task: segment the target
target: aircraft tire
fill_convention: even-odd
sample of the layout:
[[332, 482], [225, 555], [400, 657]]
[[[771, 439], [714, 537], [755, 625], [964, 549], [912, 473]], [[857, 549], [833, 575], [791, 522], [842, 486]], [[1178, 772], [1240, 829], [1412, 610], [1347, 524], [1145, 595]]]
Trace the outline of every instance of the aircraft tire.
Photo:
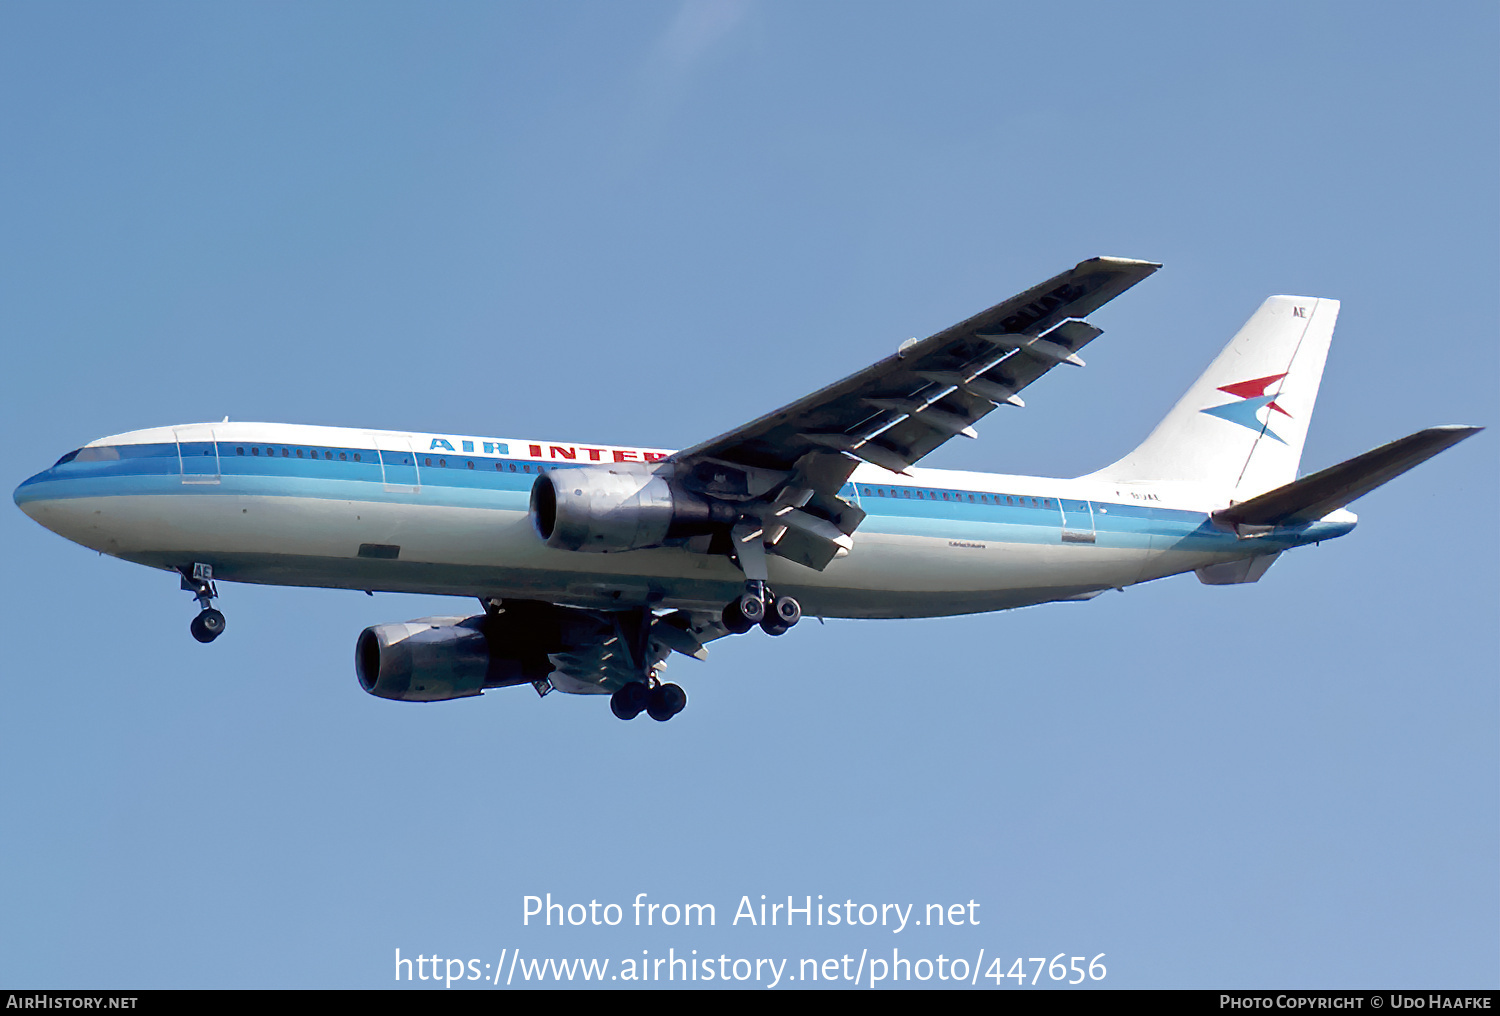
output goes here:
[[721, 616], [724, 627], [732, 634], [745, 634], [754, 627], [754, 623], [746, 619], [740, 611], [738, 601], [734, 601], [725, 607]]
[[741, 615], [752, 624], [760, 623], [766, 613], [766, 606], [761, 597], [746, 592], [734, 603]]
[[797, 600], [789, 596], [777, 596], [767, 619], [774, 618], [776, 622], [787, 628], [794, 626], [799, 622], [802, 616], [801, 607]]
[[204, 609], [190, 624], [190, 631], [194, 638], [201, 643], [209, 643], [216, 639], [223, 631], [225, 626], [225, 619], [223, 614], [214, 608]]
[[684, 709], [688, 698], [682, 688], [674, 684], [665, 684], [651, 690], [647, 711], [651, 717], [659, 722], [665, 722]]
[[627, 721], [634, 719], [646, 708], [650, 700], [650, 693], [643, 682], [636, 681], [629, 683], [612, 694], [610, 701], [611, 710], [617, 718]]
[[780, 623], [774, 620], [772, 615], [769, 615], [760, 622], [760, 626], [765, 633], [772, 636], [779, 636], [785, 634], [791, 626]]

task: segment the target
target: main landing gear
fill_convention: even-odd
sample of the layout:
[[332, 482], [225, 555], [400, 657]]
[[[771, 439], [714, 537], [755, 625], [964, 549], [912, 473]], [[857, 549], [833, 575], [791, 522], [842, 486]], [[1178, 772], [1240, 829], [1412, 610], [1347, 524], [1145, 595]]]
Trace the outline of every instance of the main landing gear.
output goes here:
[[213, 642], [225, 629], [225, 616], [219, 611], [211, 607], [211, 600], [218, 595], [213, 580], [213, 574], [211, 565], [196, 563], [190, 569], [181, 569], [181, 588], [192, 593], [202, 609], [190, 624], [190, 631], [194, 638], [201, 643]]
[[645, 682], [635, 681], [625, 685], [611, 696], [610, 705], [614, 714], [621, 720], [632, 720], [644, 710], [654, 721], [665, 722], [684, 709], [688, 699], [683, 689], [675, 684], [659, 684], [653, 676], [651, 687]]
[[737, 599], [725, 607], [722, 614], [723, 625], [733, 634], [744, 634], [758, 624], [769, 635], [778, 636], [785, 633], [801, 619], [802, 613], [799, 602], [790, 596], [775, 596], [763, 581], [746, 581], [746, 591]]

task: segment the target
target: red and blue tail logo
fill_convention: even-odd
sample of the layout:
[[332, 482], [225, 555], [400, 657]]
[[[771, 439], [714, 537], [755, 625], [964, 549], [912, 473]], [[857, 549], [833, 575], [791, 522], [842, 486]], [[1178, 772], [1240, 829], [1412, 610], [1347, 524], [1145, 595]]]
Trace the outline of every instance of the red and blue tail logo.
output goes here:
[[1269, 411], [1265, 423], [1258, 416], [1263, 408], [1289, 417], [1291, 415], [1274, 402], [1278, 395], [1265, 395], [1266, 388], [1286, 377], [1286, 372], [1256, 379], [1219, 387], [1218, 390], [1237, 397], [1238, 401], [1200, 411], [1221, 418], [1255, 431], [1260, 432], [1281, 443], [1287, 443], [1269, 428]]

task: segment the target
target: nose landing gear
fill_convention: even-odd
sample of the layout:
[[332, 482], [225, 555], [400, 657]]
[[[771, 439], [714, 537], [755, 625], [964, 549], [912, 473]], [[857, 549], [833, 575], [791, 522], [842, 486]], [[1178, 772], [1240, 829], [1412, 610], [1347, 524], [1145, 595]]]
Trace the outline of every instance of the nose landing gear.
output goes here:
[[181, 588], [192, 593], [202, 609], [190, 624], [190, 632], [197, 641], [205, 644], [213, 641], [223, 632], [226, 623], [224, 615], [219, 611], [211, 607], [211, 600], [218, 596], [213, 579], [212, 566], [195, 562], [191, 569], [181, 569]]

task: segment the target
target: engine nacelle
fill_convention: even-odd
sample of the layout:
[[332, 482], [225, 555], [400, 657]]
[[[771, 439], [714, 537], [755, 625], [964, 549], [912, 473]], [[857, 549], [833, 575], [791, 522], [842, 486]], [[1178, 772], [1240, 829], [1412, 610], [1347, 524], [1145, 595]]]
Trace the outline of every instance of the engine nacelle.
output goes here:
[[514, 654], [497, 650], [495, 632], [486, 630], [488, 619], [481, 615], [469, 618], [437, 617], [373, 626], [361, 632], [356, 645], [356, 670], [361, 686], [372, 695], [402, 701], [437, 701], [480, 695], [485, 689], [520, 684], [545, 677], [551, 668], [544, 651]]
[[655, 547], [732, 526], [738, 514], [732, 505], [694, 494], [661, 473], [648, 467], [612, 466], [552, 468], [536, 480], [531, 493], [530, 512], [535, 529], [549, 547], [586, 552], [612, 552]]

